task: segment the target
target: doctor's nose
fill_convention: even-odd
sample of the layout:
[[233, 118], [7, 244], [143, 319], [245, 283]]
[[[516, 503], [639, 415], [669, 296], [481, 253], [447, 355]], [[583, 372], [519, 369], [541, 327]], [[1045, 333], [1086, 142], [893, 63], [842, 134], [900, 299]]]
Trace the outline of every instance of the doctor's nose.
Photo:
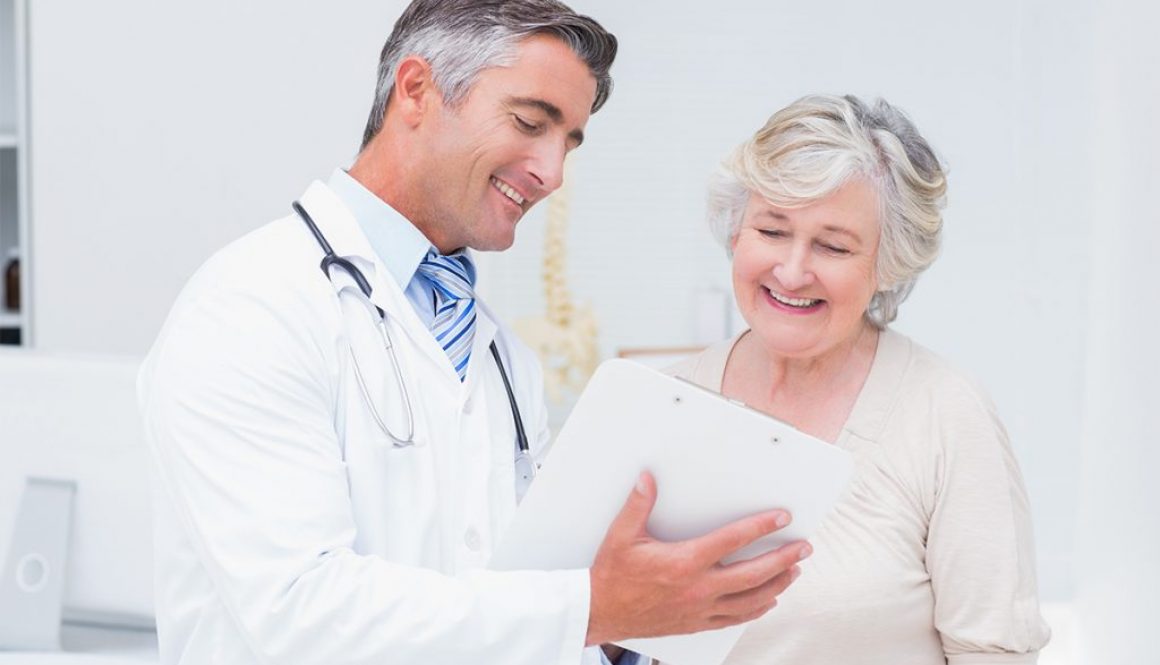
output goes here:
[[804, 250], [795, 247], [787, 256], [773, 266], [772, 273], [776, 281], [787, 290], [795, 291], [812, 285], [816, 279], [810, 265], [808, 248]]
[[529, 160], [527, 168], [530, 175], [542, 191], [545, 196], [555, 191], [563, 184], [564, 174], [564, 162], [566, 155], [566, 151], [562, 146], [558, 148], [545, 145], [535, 152]]

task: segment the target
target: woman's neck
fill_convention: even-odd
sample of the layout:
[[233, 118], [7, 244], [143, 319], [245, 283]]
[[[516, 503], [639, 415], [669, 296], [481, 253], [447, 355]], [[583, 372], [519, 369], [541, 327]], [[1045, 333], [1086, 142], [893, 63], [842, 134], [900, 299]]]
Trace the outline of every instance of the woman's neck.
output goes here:
[[763, 346], [758, 338], [751, 335], [754, 351], [755, 364], [766, 378], [770, 398], [781, 392], [790, 391], [800, 394], [827, 390], [846, 382], [861, 369], [869, 370], [869, 362], [858, 362], [872, 360], [877, 344], [877, 330], [865, 323], [854, 335], [818, 356], [799, 358], [781, 355]]
[[756, 334], [748, 333], [739, 342], [727, 365], [725, 379], [722, 387], [725, 394], [766, 412], [820, 438], [835, 442], [855, 403], [871, 367], [877, 347], [879, 331], [866, 323], [857, 333], [820, 355], [807, 358], [789, 357], [767, 348]]

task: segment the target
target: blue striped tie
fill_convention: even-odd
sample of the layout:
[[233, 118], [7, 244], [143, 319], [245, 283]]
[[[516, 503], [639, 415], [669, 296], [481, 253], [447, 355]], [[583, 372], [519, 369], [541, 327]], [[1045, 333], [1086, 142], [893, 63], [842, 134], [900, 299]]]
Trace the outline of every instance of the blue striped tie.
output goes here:
[[435, 291], [435, 316], [430, 328], [436, 340], [442, 347], [462, 382], [465, 378], [474, 337], [476, 317], [472, 278], [474, 274], [469, 257], [462, 253], [450, 256], [439, 255], [432, 249], [418, 266], [418, 272], [430, 282]]

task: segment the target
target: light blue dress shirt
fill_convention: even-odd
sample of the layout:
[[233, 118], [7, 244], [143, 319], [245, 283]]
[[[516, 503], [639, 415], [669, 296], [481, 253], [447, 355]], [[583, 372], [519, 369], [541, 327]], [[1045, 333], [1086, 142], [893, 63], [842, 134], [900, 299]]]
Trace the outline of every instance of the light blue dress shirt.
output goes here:
[[[391, 275], [400, 286], [422, 321], [430, 328], [434, 318], [435, 292], [431, 283], [417, 274], [417, 268], [429, 251], [438, 252], [424, 234], [402, 215], [352, 177], [344, 169], [336, 169], [327, 184], [351, 212], [372, 247]], [[468, 254], [467, 268], [469, 280], [474, 283], [476, 275], [474, 263]]]
[[[372, 247], [391, 275], [400, 286], [422, 321], [429, 327], [434, 320], [435, 298], [434, 288], [429, 281], [418, 276], [417, 269], [427, 252], [435, 249], [427, 238], [406, 218], [342, 169], [336, 169], [327, 184], [353, 215]], [[647, 665], [651, 660], [627, 650], [618, 660], [616, 665]], [[468, 278], [474, 283], [476, 274], [474, 262], [467, 260]], [[612, 665], [602, 650], [601, 658], [604, 665]]]

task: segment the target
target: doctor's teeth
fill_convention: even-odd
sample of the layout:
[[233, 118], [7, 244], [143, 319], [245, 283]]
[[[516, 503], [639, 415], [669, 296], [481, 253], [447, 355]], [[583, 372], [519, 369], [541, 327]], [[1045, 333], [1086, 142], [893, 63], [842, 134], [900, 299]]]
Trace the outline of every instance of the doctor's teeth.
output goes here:
[[523, 206], [525, 199], [511, 187], [493, 176], [491, 178], [491, 182], [495, 188], [519, 205]]

